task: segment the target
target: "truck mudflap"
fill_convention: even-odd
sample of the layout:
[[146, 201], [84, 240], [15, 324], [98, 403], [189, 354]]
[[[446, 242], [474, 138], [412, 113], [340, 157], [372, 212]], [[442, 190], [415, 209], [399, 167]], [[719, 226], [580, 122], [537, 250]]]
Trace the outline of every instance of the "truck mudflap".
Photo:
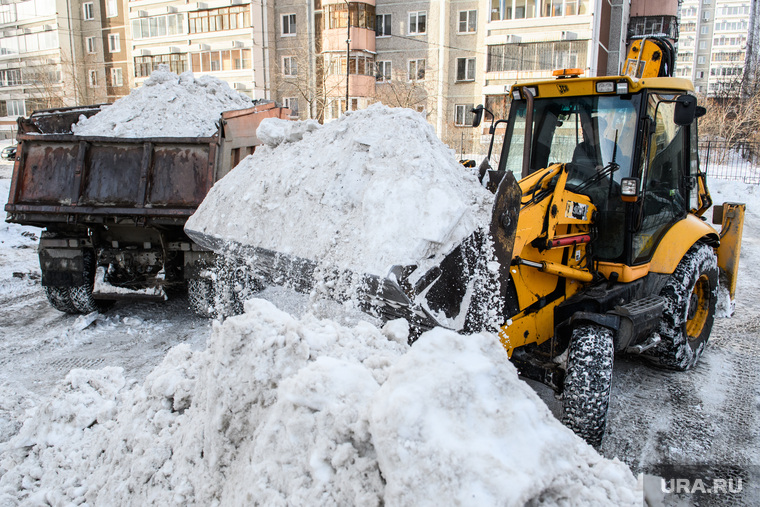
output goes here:
[[314, 260], [288, 255], [265, 248], [222, 239], [186, 228], [185, 233], [197, 244], [229, 259], [265, 285], [284, 285], [304, 293], [315, 293], [338, 301], [357, 300], [362, 309], [385, 320], [404, 318], [420, 332], [438, 326], [466, 332], [476, 332], [486, 329], [496, 332], [503, 322], [505, 289], [508, 278], [522, 193], [513, 175], [509, 172], [502, 181], [497, 192], [490, 229], [484, 227], [475, 231], [445, 256], [439, 264], [422, 273], [417, 265], [394, 266], [386, 276], [333, 269]]

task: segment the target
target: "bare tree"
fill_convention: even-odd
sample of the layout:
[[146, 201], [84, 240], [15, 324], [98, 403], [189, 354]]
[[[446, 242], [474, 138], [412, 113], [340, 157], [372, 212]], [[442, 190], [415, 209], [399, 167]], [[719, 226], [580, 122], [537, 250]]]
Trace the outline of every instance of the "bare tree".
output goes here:
[[749, 143], [754, 144], [760, 142], [760, 92], [760, 72], [756, 71], [750, 73], [745, 72], [736, 78], [722, 81], [717, 91], [712, 96], [700, 98], [708, 111], [700, 121], [700, 137], [707, 141], [718, 141], [725, 144], [728, 149], [719, 155], [720, 162], [727, 156], [730, 150], [741, 149], [744, 155], [751, 155], [747, 150]]
[[306, 119], [315, 119], [322, 121], [331, 98], [338, 95], [341, 88], [345, 86], [345, 69], [342, 80], [340, 75], [336, 75], [326, 63], [325, 54], [314, 55], [309, 48], [308, 40], [301, 38], [291, 47], [278, 53], [278, 60], [275, 65], [278, 95], [281, 100], [291, 97], [298, 99], [299, 103], [299, 117]]

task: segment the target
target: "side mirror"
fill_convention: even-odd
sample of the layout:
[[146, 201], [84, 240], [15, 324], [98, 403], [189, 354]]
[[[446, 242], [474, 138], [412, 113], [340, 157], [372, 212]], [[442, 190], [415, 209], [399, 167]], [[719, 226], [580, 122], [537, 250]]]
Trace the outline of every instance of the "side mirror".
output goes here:
[[471, 112], [474, 113], [472, 124], [472, 127], [475, 128], [479, 126], [481, 122], [484, 108], [485, 107], [481, 104], [472, 109]]
[[705, 115], [707, 111], [705, 107], [701, 106], [697, 106], [696, 109], [695, 114], [695, 118], [700, 118]]
[[680, 126], [690, 126], [696, 117], [697, 107], [697, 101], [696, 97], [688, 95], [682, 95], [675, 99], [674, 123]]

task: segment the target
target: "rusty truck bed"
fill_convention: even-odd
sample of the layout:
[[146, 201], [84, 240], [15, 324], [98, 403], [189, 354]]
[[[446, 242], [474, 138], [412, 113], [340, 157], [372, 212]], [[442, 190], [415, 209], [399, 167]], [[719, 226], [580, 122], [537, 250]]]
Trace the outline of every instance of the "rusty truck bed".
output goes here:
[[[199, 205], [213, 184], [260, 144], [255, 135], [255, 128], [262, 119], [268, 117], [284, 117], [287, 113], [272, 104], [262, 104], [243, 110], [226, 112], [221, 115], [219, 131], [210, 137], [156, 138], [124, 138], [79, 136], [61, 132], [60, 125], [48, 126], [43, 122], [63, 118], [68, 122], [72, 114], [64, 110], [32, 116], [19, 126], [18, 147], [8, 202], [5, 209], [8, 214], [7, 221], [28, 225], [46, 226], [51, 223], [98, 224], [127, 221], [137, 224], [183, 224]], [[94, 115], [100, 108], [93, 108], [87, 112]]]

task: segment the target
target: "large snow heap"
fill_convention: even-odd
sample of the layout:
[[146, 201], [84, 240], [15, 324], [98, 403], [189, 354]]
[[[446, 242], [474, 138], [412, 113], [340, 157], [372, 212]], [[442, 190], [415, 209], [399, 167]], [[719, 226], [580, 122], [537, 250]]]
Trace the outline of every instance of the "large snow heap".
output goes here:
[[259, 247], [315, 261], [327, 266], [386, 276], [391, 265], [419, 264], [426, 259], [431, 266], [481, 225], [488, 224], [493, 198], [478, 182], [476, 176], [456, 162], [454, 153], [439, 140], [430, 124], [418, 112], [376, 104], [321, 126], [314, 121], [294, 122], [277, 119], [264, 119], [256, 134], [265, 143], [214, 186], [194, 215], [187, 221], [186, 230], [245, 245]]
[[212, 76], [204, 75], [196, 79], [190, 71], [178, 75], [169, 71], [168, 65], [161, 64], [141, 86], [132, 90], [130, 94], [107, 106], [103, 106], [101, 112], [89, 118], [81, 116], [79, 121], [71, 127], [75, 135], [131, 138], [140, 137], [209, 137], [217, 131], [216, 125], [222, 112], [253, 107], [251, 99], [231, 89], [227, 83]]
[[298, 320], [262, 300], [249, 300], [244, 314], [214, 326], [206, 351], [192, 351], [186, 344], [175, 347], [141, 385], [129, 385], [118, 368], [72, 370], [53, 397], [30, 413], [18, 435], [0, 447], [0, 504], [103, 505], [436, 505], [640, 505], [642, 496], [628, 467], [616, 460], [606, 460], [554, 418], [542, 401], [518, 376], [494, 335], [463, 336], [441, 328], [423, 334], [413, 347], [406, 345], [408, 327], [404, 321], [391, 321], [382, 330], [362, 321], [352, 329], [308, 315]]

